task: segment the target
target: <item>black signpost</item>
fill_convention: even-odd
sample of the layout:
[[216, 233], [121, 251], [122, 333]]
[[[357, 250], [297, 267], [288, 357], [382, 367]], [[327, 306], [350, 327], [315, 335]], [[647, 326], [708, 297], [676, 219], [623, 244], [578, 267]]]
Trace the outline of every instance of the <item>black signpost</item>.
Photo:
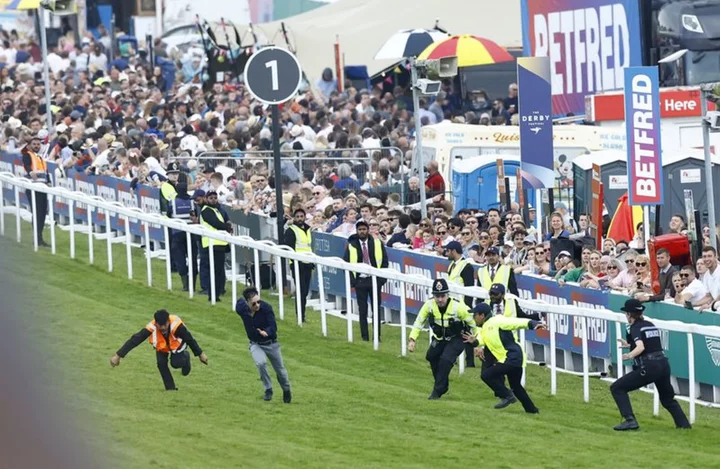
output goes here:
[[278, 244], [283, 243], [284, 213], [282, 194], [281, 157], [279, 139], [280, 126], [278, 105], [287, 101], [295, 95], [300, 87], [302, 76], [302, 70], [297, 59], [292, 53], [285, 49], [273, 46], [261, 49], [253, 54], [247, 61], [244, 73], [245, 85], [251, 94], [258, 100], [271, 106], [272, 118], [272, 142], [274, 162], [274, 179], [275, 183]]

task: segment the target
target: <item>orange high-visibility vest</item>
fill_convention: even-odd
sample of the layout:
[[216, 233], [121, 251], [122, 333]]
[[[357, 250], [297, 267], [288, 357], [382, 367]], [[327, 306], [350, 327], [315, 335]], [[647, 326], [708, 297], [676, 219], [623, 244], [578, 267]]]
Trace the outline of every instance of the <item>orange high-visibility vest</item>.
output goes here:
[[47, 162], [34, 152], [28, 152], [31, 159], [31, 171], [41, 173], [47, 173]]
[[145, 328], [152, 333], [147, 341], [154, 347], [156, 351], [166, 353], [181, 353], [186, 349], [187, 345], [183, 340], [175, 336], [176, 331], [180, 325], [183, 325], [183, 321], [178, 316], [170, 315], [169, 320], [170, 324], [168, 340], [167, 341], [154, 320], [149, 323]]

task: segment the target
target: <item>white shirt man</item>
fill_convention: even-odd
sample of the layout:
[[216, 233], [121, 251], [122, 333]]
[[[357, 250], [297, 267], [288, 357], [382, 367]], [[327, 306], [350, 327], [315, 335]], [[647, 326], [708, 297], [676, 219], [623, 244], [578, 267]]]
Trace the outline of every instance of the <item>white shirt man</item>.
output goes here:
[[688, 294], [691, 296], [689, 300], [693, 305], [699, 302], [707, 295], [707, 290], [702, 282], [695, 277], [685, 288], [682, 292], [684, 296]]

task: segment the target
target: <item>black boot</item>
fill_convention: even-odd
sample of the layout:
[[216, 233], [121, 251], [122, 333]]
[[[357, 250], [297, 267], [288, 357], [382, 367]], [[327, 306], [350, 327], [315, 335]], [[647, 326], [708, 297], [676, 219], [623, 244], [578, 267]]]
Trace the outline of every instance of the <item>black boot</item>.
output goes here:
[[183, 290], [184, 291], [186, 292], [189, 291], [188, 283], [188, 279], [189, 280], [187, 275], [181, 275], [180, 277], [182, 282]]
[[502, 409], [508, 406], [517, 402], [517, 398], [513, 395], [509, 396], [511, 397], [504, 398], [497, 404], [493, 407], [496, 409]]
[[271, 389], [269, 389], [265, 391], [263, 398], [264, 401], [271, 401], [273, 396], [273, 390]]
[[190, 374], [191, 370], [191, 359], [190, 355], [188, 351], [183, 352], [185, 355], [185, 363], [181, 370], [183, 376], [186, 376]]
[[283, 393], [283, 402], [286, 403], [291, 403], [292, 397], [291, 390], [284, 390]]
[[634, 416], [630, 416], [625, 418], [625, 420], [620, 424], [615, 426], [613, 430], [620, 431], [639, 430], [639, 425], [637, 421]]

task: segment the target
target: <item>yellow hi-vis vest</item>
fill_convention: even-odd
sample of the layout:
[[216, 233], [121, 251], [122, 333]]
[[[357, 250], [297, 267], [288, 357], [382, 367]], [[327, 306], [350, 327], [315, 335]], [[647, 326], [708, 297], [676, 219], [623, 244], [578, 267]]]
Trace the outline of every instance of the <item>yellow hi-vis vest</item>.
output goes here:
[[448, 267], [447, 273], [448, 275], [448, 281], [456, 284], [462, 286], [464, 286], [463, 280], [461, 276], [462, 272], [468, 264], [467, 260], [463, 258], [457, 261], [452, 262]]
[[[218, 218], [222, 220], [223, 218], [221, 212], [217, 209], [213, 207], [207, 205], [203, 207], [202, 211], [209, 210], [214, 211]], [[204, 249], [208, 248], [210, 244], [210, 237], [203, 236], [201, 240], [201, 244]], [[225, 241], [214, 239], [213, 238], [213, 246], [226, 246], [229, 244]], [[203, 219], [202, 218], [201, 224], [205, 227], [211, 231], [219, 231], [214, 227], [212, 226]]]
[[494, 278], [490, 278], [490, 267], [486, 266], [479, 271], [478, 275], [481, 287], [488, 291], [493, 283], [500, 283], [507, 288], [508, 286], [510, 274], [510, 267], [501, 263], [495, 272]]
[[160, 188], [161, 196], [169, 202], [177, 197], [177, 192], [175, 188], [169, 181], [164, 181]]
[[[382, 265], [383, 259], [382, 243], [379, 239], [375, 238], [373, 241], [373, 246], [368, 248], [372, 248], [374, 251], [376, 263], [376, 267], [380, 267]], [[353, 244], [349, 244], [348, 248], [349, 252], [349, 263], [355, 263], [362, 262], [362, 255], [359, 250], [355, 248]]]
[[505, 363], [509, 365], [525, 367], [526, 362], [526, 356], [524, 350], [517, 341], [517, 330], [529, 328], [530, 320], [526, 319], [513, 318], [502, 316], [492, 316], [479, 328], [475, 335], [479, 342], [478, 347], [486, 346], [499, 363]]
[[[445, 314], [441, 315], [438, 305], [434, 299], [428, 300], [423, 306], [417, 316], [410, 334], [409, 339], [417, 340], [421, 330], [428, 324], [430, 314], [432, 314], [436, 325], [440, 326], [443, 330], [450, 327], [450, 320], [460, 321], [469, 326], [473, 334], [476, 334], [476, 325], [474, 321], [473, 316], [468, 307], [463, 303], [454, 299], [450, 298]], [[438, 340], [445, 340], [445, 337], [439, 336], [433, 330], [433, 336]]]
[[[312, 253], [312, 237], [310, 229], [307, 232], [297, 225], [291, 224], [289, 227], [295, 235], [295, 252], [302, 253]], [[293, 265], [293, 261], [290, 259], [290, 265]], [[303, 264], [301, 261], [301, 265]]]

